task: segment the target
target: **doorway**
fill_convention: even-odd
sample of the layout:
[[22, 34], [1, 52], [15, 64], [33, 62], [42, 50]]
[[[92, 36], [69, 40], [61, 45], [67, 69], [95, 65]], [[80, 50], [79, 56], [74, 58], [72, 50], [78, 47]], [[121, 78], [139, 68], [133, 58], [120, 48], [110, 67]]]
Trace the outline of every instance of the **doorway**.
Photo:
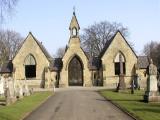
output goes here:
[[78, 56], [74, 56], [70, 62], [68, 68], [68, 78], [69, 86], [83, 86], [83, 65], [79, 57]]

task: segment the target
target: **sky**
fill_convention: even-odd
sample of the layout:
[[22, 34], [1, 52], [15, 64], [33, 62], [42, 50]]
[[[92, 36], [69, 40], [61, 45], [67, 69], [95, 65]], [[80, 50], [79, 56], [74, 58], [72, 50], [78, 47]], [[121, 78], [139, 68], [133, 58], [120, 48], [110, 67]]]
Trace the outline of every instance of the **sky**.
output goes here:
[[29, 32], [32, 32], [35, 37], [44, 45], [51, 55], [56, 54], [57, 49], [65, 46], [68, 44], [70, 32], [69, 31], [69, 26], [73, 13], [73, 9], [74, 5], [76, 9], [76, 14], [79, 24], [81, 28], [80, 33], [82, 33], [84, 28], [88, 27], [96, 22], [96, 23], [107, 20], [108, 21], [121, 23], [129, 29], [129, 37], [126, 39], [134, 44], [134, 48], [137, 54], [137, 55], [141, 55], [143, 47], [145, 44], [151, 41], [160, 41], [160, 0], [19, 0], [14, 13], [11, 19], [7, 20], [2, 26], [4, 29], [8, 29], [13, 30], [20, 33], [25, 39]]

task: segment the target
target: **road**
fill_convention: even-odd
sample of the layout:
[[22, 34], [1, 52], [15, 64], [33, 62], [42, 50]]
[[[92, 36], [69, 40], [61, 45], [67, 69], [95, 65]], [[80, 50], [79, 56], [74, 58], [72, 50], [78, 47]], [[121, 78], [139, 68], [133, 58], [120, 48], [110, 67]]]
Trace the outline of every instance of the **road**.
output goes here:
[[52, 96], [43, 104], [37, 109], [33, 112], [26, 118], [23, 120], [134, 120], [126, 114], [124, 113], [108, 101], [107, 101], [94, 90], [90, 89], [85, 89], [81, 88], [83, 89], [70, 89], [56, 90], [54, 96]]

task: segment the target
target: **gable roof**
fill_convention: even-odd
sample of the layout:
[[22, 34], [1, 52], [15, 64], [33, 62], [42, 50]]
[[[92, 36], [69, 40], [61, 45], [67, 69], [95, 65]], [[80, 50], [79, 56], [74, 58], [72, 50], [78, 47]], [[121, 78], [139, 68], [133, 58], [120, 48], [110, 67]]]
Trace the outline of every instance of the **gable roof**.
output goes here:
[[142, 69], [146, 69], [147, 68], [149, 64], [149, 60], [148, 56], [138, 56], [138, 62], [137, 60], [138, 68]]
[[43, 45], [43, 44], [38, 41], [33, 35], [30, 31], [29, 33], [25, 39], [22, 43], [19, 49], [16, 53], [14, 57], [12, 58], [14, 59], [16, 55], [17, 55], [19, 51], [22, 47], [25, 42], [30, 35], [31, 35], [31, 36], [35, 41], [42, 51], [50, 63], [52, 60], [52, 58], [46, 49]]
[[125, 38], [119, 30], [117, 30], [117, 31], [110, 40], [106, 41], [106, 42], [103, 49], [102, 50], [102, 51], [99, 56], [101, 59], [105, 53], [108, 49], [110, 45], [118, 33], [120, 33], [120, 34], [124, 40], [130, 48], [131, 50], [135, 55], [137, 57], [136, 53], [134, 51]]

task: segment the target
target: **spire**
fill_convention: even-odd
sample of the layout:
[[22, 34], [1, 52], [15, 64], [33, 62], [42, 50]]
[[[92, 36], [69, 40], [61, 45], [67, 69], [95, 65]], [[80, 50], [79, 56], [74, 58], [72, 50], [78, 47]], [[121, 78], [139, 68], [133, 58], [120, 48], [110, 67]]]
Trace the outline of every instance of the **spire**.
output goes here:
[[69, 29], [70, 30], [75, 27], [76, 27], [78, 31], [80, 28], [79, 23], [78, 25], [78, 20], [77, 20], [75, 12], [75, 7], [73, 10], [73, 14], [72, 19], [70, 24]]
[[70, 38], [69, 43], [69, 47], [80, 47], [80, 42], [79, 33], [80, 27], [78, 23], [78, 21], [76, 17], [75, 10], [75, 6], [73, 9], [73, 14], [69, 28], [70, 32]]
[[78, 21], [76, 17], [75, 10], [75, 6], [73, 9], [73, 14], [69, 28], [70, 32], [70, 36], [73, 37], [78, 37], [79, 35], [79, 31], [80, 27], [78, 23]]

